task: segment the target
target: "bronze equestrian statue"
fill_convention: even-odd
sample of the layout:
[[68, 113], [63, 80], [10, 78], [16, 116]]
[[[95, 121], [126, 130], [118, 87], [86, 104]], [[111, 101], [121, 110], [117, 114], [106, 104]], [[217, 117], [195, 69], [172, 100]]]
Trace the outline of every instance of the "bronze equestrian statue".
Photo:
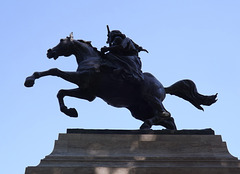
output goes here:
[[35, 80], [45, 76], [57, 76], [69, 82], [76, 84], [78, 87], [74, 89], [66, 90], [60, 89], [57, 95], [61, 111], [71, 117], [77, 117], [78, 114], [75, 108], [68, 108], [64, 103], [63, 97], [69, 96], [92, 101], [97, 97], [101, 98], [110, 105], [116, 107], [124, 107], [128, 109], [134, 118], [135, 118], [144, 122], [139, 129], [149, 129], [154, 125], [160, 125], [168, 129], [176, 130], [176, 126], [174, 120], [169, 112], [165, 108], [162, 103], [167, 93], [168, 94], [175, 95], [188, 101], [198, 109], [203, 110], [201, 105], [205, 105], [209, 106], [216, 102], [217, 94], [208, 96], [199, 94], [193, 81], [189, 80], [182, 80], [177, 82], [171, 86], [166, 88], [151, 74], [146, 72], [142, 74], [141, 67], [141, 61], [137, 54], [141, 51], [147, 51], [117, 30], [110, 31], [108, 27], [108, 39], [109, 47], [104, 47], [99, 51], [91, 45], [91, 42], [80, 40], [74, 40], [72, 34], [64, 39], [61, 39], [59, 44], [51, 49], [48, 50], [47, 57], [55, 60], [60, 56], [67, 56], [75, 55], [78, 66], [76, 72], [68, 72], [62, 71], [56, 68], [41, 72], [34, 72], [32, 76], [27, 77], [24, 85], [27, 87], [33, 87]]

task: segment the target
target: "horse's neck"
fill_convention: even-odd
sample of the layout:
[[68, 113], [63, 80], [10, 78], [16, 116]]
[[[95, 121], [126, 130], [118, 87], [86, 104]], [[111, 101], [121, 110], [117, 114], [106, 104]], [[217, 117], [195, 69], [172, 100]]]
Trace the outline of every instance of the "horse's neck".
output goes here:
[[76, 57], [84, 59], [88, 57], [95, 57], [99, 56], [99, 53], [91, 46], [86, 43], [81, 42], [79, 41], [75, 41], [74, 44], [74, 48], [75, 52], [74, 50], [75, 53], [74, 53]]
[[79, 65], [84, 63], [89, 62], [94, 60], [95, 61], [102, 59], [101, 58], [99, 54], [81, 54], [78, 53], [74, 54], [76, 58], [76, 60], [78, 64]]
[[[76, 58], [77, 63], [79, 64], [83, 61], [87, 59], [89, 58], [87, 57], [91, 57], [96, 55], [94, 54], [93, 54], [91, 50], [86, 47], [85, 45], [82, 45], [79, 43], [76, 44], [75, 42], [74, 47], [74, 53], [73, 53]], [[83, 42], [82, 44], [84, 44]]]
[[79, 65], [81, 62], [93, 57], [100, 58], [100, 57], [99, 53], [95, 49], [90, 46], [86, 45], [86, 43], [82, 43], [78, 41], [79, 42], [75, 42], [74, 46], [75, 52], [74, 50], [74, 54]]

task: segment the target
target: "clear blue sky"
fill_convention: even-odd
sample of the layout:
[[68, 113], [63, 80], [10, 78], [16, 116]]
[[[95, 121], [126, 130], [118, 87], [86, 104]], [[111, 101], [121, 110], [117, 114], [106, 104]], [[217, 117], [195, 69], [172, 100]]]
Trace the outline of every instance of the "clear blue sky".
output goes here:
[[[47, 59], [46, 51], [57, 44], [60, 38], [65, 38], [70, 32], [74, 32], [74, 38], [79, 39], [89, 40], [99, 49], [106, 44], [106, 23], [113, 29], [118, 29], [148, 50], [149, 54], [142, 52], [140, 56], [143, 64], [143, 71], [150, 72], [158, 78], [164, 86], [168, 86], [179, 80], [188, 78], [196, 82], [199, 92], [206, 94], [212, 94], [219, 93], [218, 102], [210, 107], [206, 107], [204, 112], [195, 109], [192, 105], [181, 99], [173, 96], [168, 96], [164, 102], [165, 107], [169, 110], [174, 118], [179, 129], [198, 129], [211, 128], [226, 141], [230, 152], [233, 156], [240, 157], [239, 123], [240, 124], [239, 106], [240, 90], [239, 70], [240, 60], [240, 0], [214, 0], [210, 1], [204, 0], [179, 0], [165, 1], [160, 0], [140, 1], [130, 1], [126, 0], [118, 1], [105, 0], [99, 1], [90, 0], [86, 1], [46, 1], [9, 0], [1, 2], [0, 10], [1, 57], [0, 70], [1, 81], [0, 152], [1, 156], [0, 167], [2, 173], [15, 174], [24, 173], [26, 166], [36, 166], [44, 156], [48, 155], [52, 150], [59, 133], [65, 133], [67, 128], [102, 129], [138, 129], [142, 122], [134, 119], [126, 109], [117, 109], [110, 106], [98, 99], [91, 103], [73, 98], [66, 98], [66, 104], [70, 107], [75, 107], [79, 113], [79, 119], [69, 118], [59, 111], [56, 95], [59, 89], [70, 89], [76, 86], [57, 78], [49, 77], [40, 79], [32, 89], [23, 87], [24, 79], [35, 71], [41, 71], [56, 67], [62, 70], [75, 71], [77, 65], [74, 58], [60, 58], [56, 61]], [[154, 127], [154, 129], [162, 129], [162, 127]]]

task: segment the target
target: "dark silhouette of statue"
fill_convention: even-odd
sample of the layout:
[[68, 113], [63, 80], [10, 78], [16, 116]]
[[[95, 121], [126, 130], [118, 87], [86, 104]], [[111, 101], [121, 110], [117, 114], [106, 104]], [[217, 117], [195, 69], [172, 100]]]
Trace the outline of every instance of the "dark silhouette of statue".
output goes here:
[[57, 95], [61, 111], [71, 117], [77, 117], [78, 114], [75, 108], [68, 108], [65, 104], [63, 100], [65, 96], [69, 96], [92, 101], [97, 97], [101, 98], [110, 105], [116, 107], [125, 107], [130, 111], [133, 117], [143, 121], [143, 123], [139, 129], [150, 129], [154, 125], [160, 125], [168, 129], [176, 130], [176, 126], [173, 118], [169, 112], [165, 108], [162, 103], [165, 98], [166, 94], [171, 94], [182, 98], [188, 101], [200, 110], [204, 110], [201, 105], [205, 105], [209, 106], [216, 102], [217, 94], [208, 96], [199, 94], [193, 81], [189, 80], [182, 80], [166, 88], [150, 73], [142, 73], [141, 68], [141, 61], [137, 54], [141, 51], [147, 51], [128, 38], [118, 30], [108, 31], [108, 39], [109, 47], [104, 47], [99, 51], [91, 45], [91, 42], [80, 40], [74, 40], [72, 34], [64, 39], [61, 39], [59, 44], [53, 48], [48, 50], [47, 57], [56, 59], [60, 56], [66, 56], [75, 55], [78, 65], [77, 72], [68, 72], [62, 71], [56, 68], [41, 72], [36, 72], [32, 75], [26, 78], [25, 85], [27, 87], [33, 87], [35, 80], [45, 76], [57, 76], [69, 82], [76, 84], [78, 87], [74, 89], [66, 90], [61, 89]]

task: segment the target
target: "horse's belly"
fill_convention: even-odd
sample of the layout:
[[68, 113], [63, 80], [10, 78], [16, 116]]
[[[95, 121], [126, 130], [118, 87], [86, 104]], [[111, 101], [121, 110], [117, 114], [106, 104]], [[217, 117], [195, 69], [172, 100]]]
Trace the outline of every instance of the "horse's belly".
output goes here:
[[110, 97], [112, 98], [103, 99], [104, 101], [110, 105], [116, 107], [120, 107], [118, 108], [123, 107], [129, 107], [134, 101], [129, 98], [117, 97]]

